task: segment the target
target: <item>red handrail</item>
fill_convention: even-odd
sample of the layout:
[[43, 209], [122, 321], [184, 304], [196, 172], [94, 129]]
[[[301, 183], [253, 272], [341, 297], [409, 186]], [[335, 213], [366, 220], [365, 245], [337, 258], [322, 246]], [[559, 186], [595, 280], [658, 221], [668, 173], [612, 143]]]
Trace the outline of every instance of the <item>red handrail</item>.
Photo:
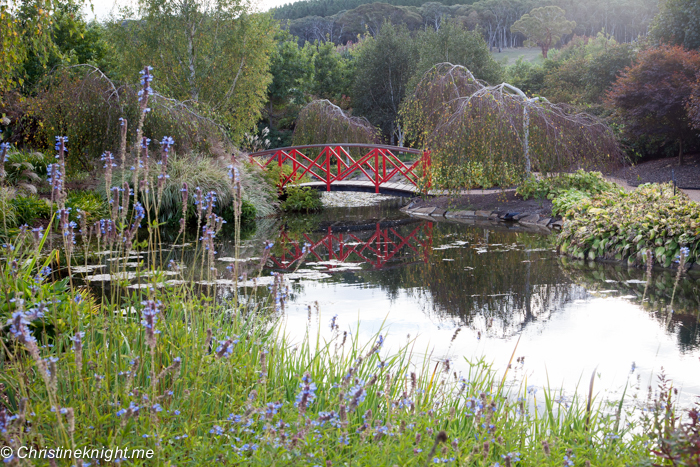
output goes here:
[[[282, 189], [289, 183], [295, 183], [307, 174], [325, 183], [327, 191], [331, 191], [331, 187], [334, 182], [345, 180], [356, 171], [361, 171], [367, 179], [374, 184], [376, 193], [396, 176], [400, 174], [409, 183], [419, 188], [430, 188], [429, 168], [431, 162], [429, 150], [422, 150], [383, 145], [372, 145], [356, 143], [337, 143], [333, 144], [321, 144], [280, 148], [253, 153], [249, 155], [250, 162], [265, 168], [275, 161], [280, 168], [280, 181], [278, 186]], [[394, 154], [398, 153], [421, 154], [420, 158], [408, 167]], [[369, 148], [367, 152], [356, 160], [350, 154], [346, 148]], [[292, 169], [290, 174], [284, 175], [282, 167], [286, 161], [291, 161]], [[427, 182], [424, 187], [421, 187], [421, 178], [425, 178]], [[337, 159], [337, 164], [331, 164], [333, 156]], [[317, 156], [313, 156], [319, 148], [321, 149]]]

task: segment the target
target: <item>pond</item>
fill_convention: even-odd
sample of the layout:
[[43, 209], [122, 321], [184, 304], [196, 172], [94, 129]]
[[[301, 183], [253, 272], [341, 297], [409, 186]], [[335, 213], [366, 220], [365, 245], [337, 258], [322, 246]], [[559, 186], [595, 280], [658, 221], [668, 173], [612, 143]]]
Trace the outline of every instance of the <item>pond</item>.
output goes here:
[[[567, 400], [576, 392], [587, 393], [591, 375], [595, 373], [594, 392], [598, 398], [619, 398], [623, 392], [644, 401], [651, 386], [654, 390], [662, 373], [680, 390], [679, 403], [689, 405], [700, 392], [700, 334], [698, 320], [700, 305], [700, 277], [690, 272], [676, 282], [676, 271], [655, 270], [648, 282], [644, 271], [616, 264], [572, 261], [559, 257], [553, 248], [551, 235], [522, 231], [506, 225], [454, 223], [412, 218], [400, 212], [396, 200], [370, 207], [325, 209], [322, 214], [263, 221], [237, 254], [231, 239], [224, 238], [217, 249], [218, 278], [231, 277], [229, 265], [237, 264], [237, 273], [242, 274], [248, 290], [272, 283], [272, 273], [282, 273], [289, 288], [282, 317], [284, 328], [293, 341], [301, 341], [307, 333], [327, 339], [346, 331], [368, 343], [378, 331], [383, 334], [387, 352], [410, 343], [417, 366], [428, 360], [430, 366], [446, 370], [445, 360], [449, 360], [450, 372], [466, 372], [468, 362], [483, 356], [500, 376], [512, 361], [507, 380], [516, 392], [521, 386], [533, 392], [547, 387], [561, 391], [560, 400]], [[231, 280], [219, 279], [217, 295], [232, 294]], [[274, 246], [264, 251], [263, 240], [274, 240]], [[260, 279], [252, 280], [262, 268]], [[331, 329], [331, 320], [339, 327]]]

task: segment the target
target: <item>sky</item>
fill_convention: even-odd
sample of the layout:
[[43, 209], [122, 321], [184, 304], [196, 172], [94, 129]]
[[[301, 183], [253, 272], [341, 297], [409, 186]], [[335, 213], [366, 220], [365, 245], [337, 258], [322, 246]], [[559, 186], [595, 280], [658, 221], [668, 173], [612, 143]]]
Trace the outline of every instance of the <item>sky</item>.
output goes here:
[[[134, 4], [135, 0], [92, 0], [94, 10], [94, 14], [88, 7], [85, 11], [88, 20], [96, 18], [99, 21], [105, 20], [112, 12], [117, 13], [118, 11], [117, 3], [120, 5], [125, 5]], [[293, 2], [295, 0], [253, 0], [253, 2], [257, 4], [257, 9], [260, 11], [266, 11], [270, 9], [284, 4]]]

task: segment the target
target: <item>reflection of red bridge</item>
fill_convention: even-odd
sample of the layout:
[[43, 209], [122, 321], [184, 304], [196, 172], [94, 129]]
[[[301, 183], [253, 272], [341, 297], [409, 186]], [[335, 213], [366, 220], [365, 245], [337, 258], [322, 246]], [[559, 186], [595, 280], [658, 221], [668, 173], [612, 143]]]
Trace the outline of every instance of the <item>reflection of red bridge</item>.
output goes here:
[[[412, 194], [426, 190], [431, 186], [426, 171], [430, 165], [430, 151], [423, 151], [415, 149], [391, 146], [351, 143], [332, 143], [280, 148], [253, 153], [249, 155], [250, 162], [258, 164], [262, 168], [275, 165], [281, 168], [288, 161], [291, 171], [285, 174], [281, 169], [279, 187], [283, 188], [288, 184], [293, 184], [306, 175], [321, 181], [302, 184], [327, 191], [336, 190], [381, 192], [391, 194]], [[407, 166], [397, 155], [401, 153], [419, 155], [419, 159]], [[364, 180], [346, 180], [358, 170], [364, 175]], [[361, 155], [356, 159], [349, 153], [354, 149], [359, 150]]]
[[[287, 270], [299, 267], [296, 263], [304, 257], [303, 248], [305, 243], [309, 244], [309, 252], [306, 256], [314, 257], [319, 261], [331, 261], [339, 263], [353, 260], [370, 263], [375, 269], [384, 268], [388, 262], [397, 257], [403, 249], [410, 249], [426, 263], [432, 246], [432, 222], [421, 222], [411, 232], [404, 236], [398, 233], [394, 227], [384, 227], [377, 221], [376, 228], [372, 232], [369, 239], [365, 240], [350, 232], [333, 233], [330, 226], [326, 235], [318, 241], [313, 241], [308, 234], [303, 234], [303, 240], [298, 241], [292, 240], [283, 231], [278, 241], [282, 247], [281, 254], [270, 258], [278, 268]], [[338, 264], [330, 264], [326, 267], [330, 270], [343, 265]]]

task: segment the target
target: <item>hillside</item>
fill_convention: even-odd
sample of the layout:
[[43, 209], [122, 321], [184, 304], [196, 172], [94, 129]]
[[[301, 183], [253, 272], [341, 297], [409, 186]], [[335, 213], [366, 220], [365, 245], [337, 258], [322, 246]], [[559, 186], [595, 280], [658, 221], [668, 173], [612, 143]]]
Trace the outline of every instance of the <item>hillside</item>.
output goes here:
[[512, 34], [509, 27], [524, 14], [535, 8], [553, 4], [565, 10], [568, 19], [577, 22], [572, 34], [562, 39], [566, 42], [574, 35], [592, 37], [603, 31], [623, 43], [633, 42], [648, 32], [652, 19], [658, 11], [658, 0], [557, 0], [445, 0], [441, 2], [418, 0], [387, 0], [383, 2], [371, 2], [367, 0], [304, 0], [287, 4], [274, 10], [274, 16], [301, 42], [330, 40], [338, 45], [356, 40], [358, 34], [375, 34], [384, 21], [405, 25], [411, 32], [429, 27], [438, 29], [444, 21], [456, 21], [469, 30], [480, 29], [490, 48], [499, 49], [521, 47], [525, 38], [520, 34]]

